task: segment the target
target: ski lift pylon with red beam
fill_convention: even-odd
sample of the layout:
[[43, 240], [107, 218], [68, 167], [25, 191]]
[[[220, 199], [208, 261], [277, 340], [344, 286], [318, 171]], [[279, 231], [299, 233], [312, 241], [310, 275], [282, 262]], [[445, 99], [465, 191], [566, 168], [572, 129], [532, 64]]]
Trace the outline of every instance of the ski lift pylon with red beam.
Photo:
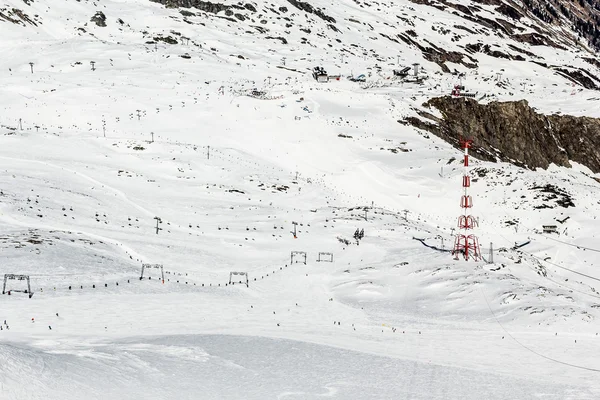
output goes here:
[[461, 215], [463, 216], [459, 216], [458, 223], [458, 228], [461, 229], [472, 229], [478, 226], [478, 222], [477, 221], [473, 216], [469, 215]]

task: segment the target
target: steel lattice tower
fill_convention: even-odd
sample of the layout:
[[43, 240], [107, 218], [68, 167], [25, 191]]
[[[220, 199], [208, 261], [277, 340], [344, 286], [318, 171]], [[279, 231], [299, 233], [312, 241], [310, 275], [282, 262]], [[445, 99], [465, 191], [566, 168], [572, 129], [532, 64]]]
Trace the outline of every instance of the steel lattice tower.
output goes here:
[[455, 237], [454, 249], [452, 253], [457, 260], [461, 254], [467, 260], [471, 258], [476, 261], [481, 260], [481, 254], [478, 239], [474, 234], [470, 233], [473, 228], [477, 227], [478, 222], [473, 216], [469, 214], [469, 209], [473, 207], [473, 202], [472, 197], [467, 193], [470, 186], [471, 180], [469, 173], [469, 157], [468, 150], [472, 144], [472, 140], [461, 139], [461, 146], [464, 150], [464, 172], [462, 182], [463, 193], [460, 204], [463, 211], [458, 220], [458, 225], [459, 231]]

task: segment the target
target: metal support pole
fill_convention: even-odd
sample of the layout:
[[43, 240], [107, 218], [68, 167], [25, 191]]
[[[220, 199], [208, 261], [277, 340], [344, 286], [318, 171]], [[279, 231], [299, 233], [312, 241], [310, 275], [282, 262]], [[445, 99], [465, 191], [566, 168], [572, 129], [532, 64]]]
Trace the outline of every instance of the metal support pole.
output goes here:
[[162, 228], [159, 228], [159, 223], [161, 223], [162, 222], [160, 218], [158, 217], [154, 217], [154, 218], [156, 221], [156, 234], [158, 234], [160, 229]]

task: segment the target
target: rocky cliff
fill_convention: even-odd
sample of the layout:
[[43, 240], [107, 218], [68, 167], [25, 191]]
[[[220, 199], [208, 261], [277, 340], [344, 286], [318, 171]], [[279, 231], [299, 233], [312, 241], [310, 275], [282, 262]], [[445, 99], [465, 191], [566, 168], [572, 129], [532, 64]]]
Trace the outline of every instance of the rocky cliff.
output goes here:
[[545, 115], [537, 113], [525, 100], [513, 102], [494, 102], [487, 104], [480, 104], [476, 100], [467, 98], [454, 98], [446, 96], [432, 99], [423, 105], [428, 108], [434, 107], [442, 113], [443, 118], [439, 118], [428, 112], [420, 111], [420, 117], [411, 117], [402, 122], [428, 131], [458, 146], [459, 138], [464, 137], [473, 139], [476, 145], [473, 151], [477, 157], [490, 161], [502, 160], [529, 168], [546, 168], [552, 163], [562, 166], [571, 167], [570, 160], [587, 166], [595, 173], [600, 172], [600, 119], [585, 117], [577, 117], [565, 115]]

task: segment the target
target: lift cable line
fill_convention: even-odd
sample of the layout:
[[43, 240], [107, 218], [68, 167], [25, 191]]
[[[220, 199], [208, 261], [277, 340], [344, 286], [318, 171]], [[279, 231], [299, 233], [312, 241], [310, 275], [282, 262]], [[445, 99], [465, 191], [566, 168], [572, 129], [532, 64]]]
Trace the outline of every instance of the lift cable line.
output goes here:
[[519, 345], [528, 351], [538, 356], [550, 361], [571, 367], [585, 370], [595, 372], [600, 372], [600, 369], [593, 368], [579, 365], [573, 364], [559, 360], [553, 358], [540, 353], [527, 346], [522, 343], [511, 334], [502, 324], [498, 319], [493, 311], [485, 294], [480, 287], [480, 290], [492, 315], [498, 324], [507, 335], [514, 341]]
[[[587, 277], [594, 280], [600, 281], [600, 278], [596, 278], [567, 268], [551, 262], [543, 259], [530, 253], [523, 250], [514, 249], [526, 254], [538, 260], [568, 271], [577, 274]], [[595, 295], [577, 290], [556, 281], [546, 276], [545, 278], [553, 282], [558, 285], [566, 288], [570, 290], [596, 298], [600, 298], [600, 296]], [[496, 233], [509, 243], [511, 241], [498, 232], [496, 230]]]
[[568, 271], [575, 274], [580, 275], [593, 280], [598, 281], [600, 282], [600, 278], [599, 278], [576, 271], [570, 269], [559, 265], [555, 263], [545, 260], [542, 258], [525, 251], [521, 250], [520, 251], [533, 257], [541, 261], [545, 262], [558, 268], [560, 268]]
[[574, 247], [577, 247], [577, 249], [590, 250], [588, 251], [596, 252], [600, 253], [600, 250], [587, 247], [570, 243], [553, 238], [542, 234], [545, 238], [564, 244]]
[[[600, 249], [596, 249], [567, 242], [551, 237], [545, 234], [539, 234], [542, 236], [546, 238], [547, 239], [561, 243], [581, 250], [582, 249], [600, 253]], [[532, 232], [535, 232], [535, 230], [522, 224], [523, 223], [519, 222], [516, 223], [520, 225], [526, 229]]]
[[[552, 262], [545, 260], [544, 259], [529, 252], [522, 250], [518, 250], [536, 259], [567, 271], [571, 272], [575, 274], [580, 275], [593, 280], [598, 281], [600, 282], [600, 278], [599, 278], [589, 275], [576, 271], [570, 269]], [[497, 232], [503, 239], [510, 242], [507, 238]]]

